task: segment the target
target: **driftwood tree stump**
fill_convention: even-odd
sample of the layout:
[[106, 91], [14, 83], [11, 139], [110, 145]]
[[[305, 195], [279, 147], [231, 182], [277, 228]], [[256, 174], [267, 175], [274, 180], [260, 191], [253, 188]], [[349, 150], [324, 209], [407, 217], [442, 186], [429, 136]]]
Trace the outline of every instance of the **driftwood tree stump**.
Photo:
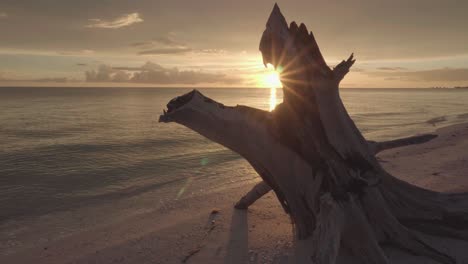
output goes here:
[[167, 105], [168, 109], [160, 118], [160, 122], [177, 122], [238, 153], [246, 159], [258, 173], [265, 182], [260, 183], [236, 205], [240, 208], [245, 208], [272, 188], [284, 209], [290, 216], [295, 226], [296, 238], [312, 240], [310, 255], [311, 263], [334, 263], [341, 246], [365, 263], [390, 263], [381, 248], [382, 244], [392, 245], [416, 255], [423, 255], [443, 263], [456, 263], [455, 259], [428, 245], [417, 232], [468, 240], [468, 194], [446, 194], [423, 189], [393, 177], [382, 168], [375, 156], [378, 151], [407, 144], [420, 143], [430, 140], [433, 136], [427, 135], [379, 143], [366, 141], [348, 114], [340, 98], [338, 86], [355, 61], [352, 55], [332, 69], [328, 67], [322, 56], [313, 34], [302, 23], [299, 27], [294, 21], [288, 26], [277, 5], [275, 5], [262, 36], [260, 47], [265, 64], [270, 63], [276, 68], [281, 67], [281, 80], [283, 84], [284, 100], [274, 111], [270, 112], [243, 106], [227, 107], [204, 96], [196, 90], [171, 100]]

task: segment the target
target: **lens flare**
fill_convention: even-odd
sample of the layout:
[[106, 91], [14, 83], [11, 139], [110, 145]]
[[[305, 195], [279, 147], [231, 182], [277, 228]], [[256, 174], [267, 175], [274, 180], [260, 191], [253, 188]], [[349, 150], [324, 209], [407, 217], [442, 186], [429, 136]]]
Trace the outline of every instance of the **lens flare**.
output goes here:
[[178, 199], [184, 194], [187, 189], [191, 184], [193, 181], [193, 177], [188, 177], [184, 185], [179, 191], [177, 194], [176, 199]]

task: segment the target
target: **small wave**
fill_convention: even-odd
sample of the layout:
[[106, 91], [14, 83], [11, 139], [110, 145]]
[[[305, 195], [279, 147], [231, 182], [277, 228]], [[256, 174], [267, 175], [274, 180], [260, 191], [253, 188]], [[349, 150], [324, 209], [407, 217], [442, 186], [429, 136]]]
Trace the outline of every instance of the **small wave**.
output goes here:
[[373, 117], [390, 116], [399, 116], [404, 114], [406, 113], [400, 112], [382, 112], [378, 113], [367, 113], [353, 114], [352, 117]]
[[439, 116], [441, 117], [436, 117], [428, 120], [425, 122], [434, 126], [438, 123], [440, 123], [446, 121], [447, 121], [447, 120], [446, 116]]
[[464, 114], [460, 114], [456, 116], [458, 119], [468, 119], [468, 113], [462, 113]]
[[41, 139], [58, 138], [65, 137], [73, 135], [80, 133], [86, 132], [87, 130], [83, 128], [79, 128], [75, 127], [76, 128], [67, 128], [54, 130], [42, 129], [6, 129], [4, 128], [0, 129], [0, 134], [13, 137], [28, 139], [28, 138], [37, 139]]

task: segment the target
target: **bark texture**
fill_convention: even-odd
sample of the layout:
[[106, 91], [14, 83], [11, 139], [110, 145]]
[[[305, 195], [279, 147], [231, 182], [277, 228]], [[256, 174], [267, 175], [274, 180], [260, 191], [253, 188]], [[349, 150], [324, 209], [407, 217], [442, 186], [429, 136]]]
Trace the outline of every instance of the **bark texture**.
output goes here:
[[[368, 141], [369, 147], [371, 152], [377, 154], [382, 151], [395, 148], [416, 144], [419, 144], [427, 142], [437, 137], [437, 135], [431, 134], [424, 134], [420, 135], [402, 138], [382, 142]], [[255, 185], [252, 189], [237, 202], [235, 206], [236, 209], [246, 209], [256, 201], [262, 197], [270, 191], [271, 191], [271, 188], [266, 182], [262, 181]]]
[[163, 122], [176, 122], [196, 131], [208, 138], [229, 148], [243, 156], [259, 174], [263, 180], [235, 206], [244, 209], [272, 188], [279, 201], [294, 223], [297, 239], [312, 239], [310, 258], [313, 263], [334, 263], [341, 246], [345, 247], [363, 263], [389, 263], [381, 247], [383, 243], [403, 249], [413, 254], [426, 256], [442, 263], [456, 263], [455, 259], [425, 242], [418, 232], [468, 239], [468, 193], [446, 194], [423, 189], [393, 177], [381, 167], [374, 154], [381, 150], [429, 140], [434, 136], [423, 136], [378, 143], [366, 141], [348, 114], [340, 98], [338, 86], [355, 61], [353, 55], [333, 68], [328, 67], [313, 35], [304, 24], [298, 25], [293, 21], [289, 27], [276, 4], [267, 23], [260, 45], [264, 63], [272, 63], [280, 72], [285, 99], [272, 113], [243, 106], [227, 107], [204, 96], [196, 90], [172, 100], [159, 120]]

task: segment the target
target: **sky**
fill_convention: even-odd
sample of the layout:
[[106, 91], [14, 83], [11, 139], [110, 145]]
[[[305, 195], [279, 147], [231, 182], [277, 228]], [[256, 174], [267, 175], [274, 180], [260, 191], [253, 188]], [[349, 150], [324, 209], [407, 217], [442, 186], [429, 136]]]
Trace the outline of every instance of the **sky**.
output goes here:
[[[155, 86], [174, 87], [187, 86], [210, 87], [266, 87], [269, 83], [262, 80], [273, 70], [264, 68], [258, 46], [266, 22], [275, 1], [259, 0], [188, 0], [184, 1], [172, 0], [2, 0], [0, 6], [0, 86]], [[370, 88], [404, 88], [468, 86], [468, 1], [412, 0], [348, 0], [287, 0], [277, 1], [288, 22], [294, 21], [305, 24], [313, 32], [330, 68], [354, 52], [357, 62], [342, 82], [341, 87]]]

